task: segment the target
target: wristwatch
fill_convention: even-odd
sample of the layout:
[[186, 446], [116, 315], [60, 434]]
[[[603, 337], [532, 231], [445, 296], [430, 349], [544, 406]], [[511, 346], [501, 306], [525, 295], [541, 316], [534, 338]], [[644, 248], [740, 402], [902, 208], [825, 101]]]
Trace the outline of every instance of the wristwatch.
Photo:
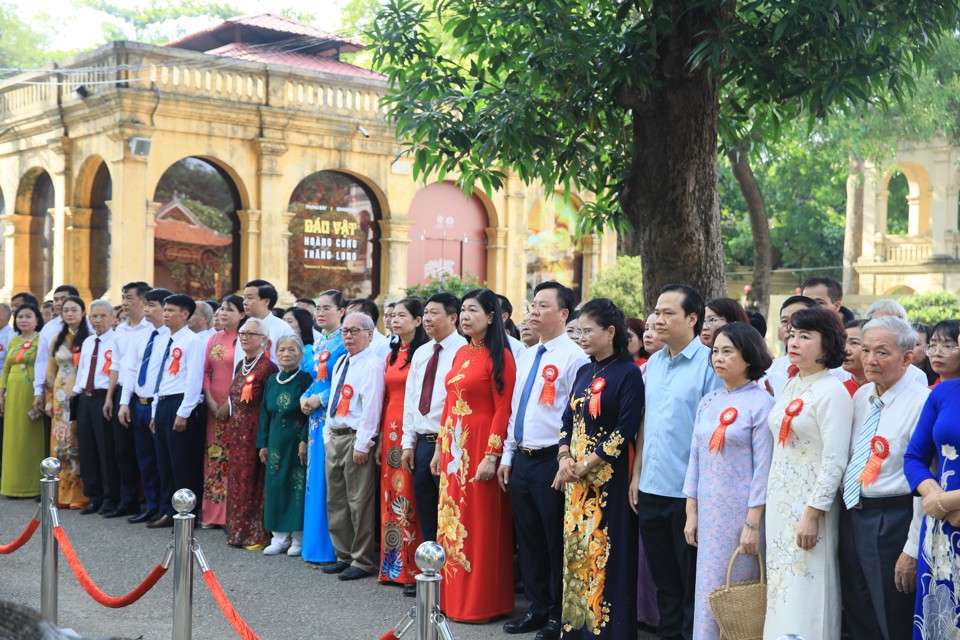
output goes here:
[[498, 456], [494, 454], [486, 454], [485, 457], [486, 460], [491, 462], [495, 464], [498, 460]]
[[588, 459], [585, 459], [581, 462], [583, 462], [583, 464], [585, 471], [589, 471], [589, 463]]

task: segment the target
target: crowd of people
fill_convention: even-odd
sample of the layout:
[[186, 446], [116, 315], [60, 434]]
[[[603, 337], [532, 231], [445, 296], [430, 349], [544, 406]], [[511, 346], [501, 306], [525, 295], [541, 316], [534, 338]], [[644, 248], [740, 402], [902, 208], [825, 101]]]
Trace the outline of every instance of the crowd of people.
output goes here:
[[173, 526], [172, 493], [185, 486], [198, 495], [196, 514], [203, 529], [224, 528], [227, 544], [273, 556], [299, 556], [346, 581], [372, 576], [415, 594], [415, 550], [424, 539], [440, 542], [446, 553], [440, 601], [449, 619], [477, 623], [512, 614], [517, 580], [530, 604], [524, 614], [503, 624], [503, 632], [549, 638], [633, 638], [640, 626], [668, 639], [720, 639], [707, 596], [727, 582], [729, 564], [735, 583], [767, 577], [766, 609], [741, 613], [764, 618], [764, 637], [924, 639], [960, 637], [960, 530], [959, 429], [960, 320], [912, 326], [898, 302], [881, 299], [859, 320], [842, 306], [840, 284], [829, 278], [812, 278], [780, 307], [777, 330], [787, 354], [774, 360], [764, 340], [766, 321], [727, 297], [706, 301], [688, 284], [666, 285], [647, 319], [627, 318], [610, 299], [592, 299], [578, 307], [573, 290], [553, 281], [539, 284], [518, 326], [508, 300], [486, 289], [400, 300], [384, 308], [386, 335], [377, 329], [381, 310], [370, 300], [349, 300], [333, 289], [282, 310], [275, 287], [263, 280], [248, 281], [241, 294], [206, 302], [134, 281], [123, 288], [120, 308], [100, 299], [87, 305], [70, 284], [56, 288], [48, 319], [33, 294], [20, 293], [0, 309], [0, 413], [3, 417], [0, 495], [27, 500], [39, 494], [39, 462], [48, 454], [61, 460], [60, 507], [158, 529]]

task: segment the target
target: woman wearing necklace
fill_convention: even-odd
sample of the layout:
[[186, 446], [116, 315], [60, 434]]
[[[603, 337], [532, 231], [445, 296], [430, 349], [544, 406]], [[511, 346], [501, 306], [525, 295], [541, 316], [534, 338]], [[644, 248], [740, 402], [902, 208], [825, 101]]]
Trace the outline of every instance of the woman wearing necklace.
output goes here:
[[412, 474], [401, 467], [401, 444], [406, 383], [413, 353], [429, 339], [422, 325], [424, 302], [418, 298], [406, 298], [395, 304], [391, 324], [392, 333], [400, 339], [392, 341], [390, 354], [386, 362], [384, 407], [377, 455], [380, 459], [381, 557], [379, 581], [405, 584], [405, 595], [415, 596], [415, 576], [418, 571], [413, 557], [421, 541], [419, 524], [415, 512]]
[[828, 370], [842, 364], [845, 352], [845, 332], [837, 313], [820, 307], [797, 310], [791, 317], [791, 330], [787, 345], [789, 362], [799, 368], [798, 374], [788, 380], [769, 415], [768, 424], [775, 442], [768, 483], [766, 507], [766, 536], [768, 589], [764, 639], [773, 640], [785, 634], [796, 634], [806, 638], [840, 638], [841, 599], [837, 556], [839, 511], [843, 503], [836, 498], [849, 457], [853, 402], [843, 385]]
[[230, 457], [228, 480], [226, 531], [228, 544], [251, 550], [263, 550], [268, 540], [268, 535], [263, 525], [264, 471], [257, 446], [257, 435], [265, 383], [279, 370], [264, 352], [270, 336], [264, 322], [250, 317], [238, 332], [244, 356], [238, 364], [230, 390], [230, 423], [227, 440]]
[[308, 425], [307, 416], [300, 410], [299, 398], [312, 382], [311, 376], [299, 368], [303, 358], [304, 347], [299, 336], [285, 335], [278, 340], [275, 351], [282, 370], [267, 379], [262, 404], [257, 439], [260, 461], [265, 467], [265, 488], [263, 514], [264, 525], [272, 534], [271, 544], [264, 550], [264, 555], [277, 555], [286, 551], [288, 556], [301, 556], [304, 523], [304, 500], [306, 476]]
[[4, 416], [2, 475], [0, 479], [0, 495], [16, 498], [36, 497], [39, 493], [39, 466], [45, 455], [42, 415], [33, 408], [33, 392], [34, 369], [38, 348], [39, 332], [43, 325], [41, 311], [35, 304], [25, 303], [18, 308], [14, 318], [14, 328], [16, 335], [10, 341], [0, 380], [0, 415]]
[[313, 384], [302, 394], [300, 402], [302, 412], [309, 417], [309, 425], [305, 503], [305, 515], [302, 556], [305, 561], [327, 564], [337, 561], [329, 532], [326, 492], [325, 459], [325, 447], [322, 436], [331, 389], [332, 375], [335, 365], [346, 353], [342, 338], [341, 325], [346, 310], [342, 294], [335, 290], [328, 290], [318, 295], [316, 317], [321, 334], [320, 340], [314, 346]]
[[634, 638], [637, 633], [637, 597], [638, 533], [636, 519], [627, 505], [631, 471], [627, 445], [636, 438], [644, 407], [644, 385], [641, 372], [630, 357], [624, 314], [609, 299], [590, 300], [581, 309], [579, 318], [580, 344], [592, 361], [580, 368], [574, 382], [568, 408], [564, 412], [557, 455], [559, 466], [553, 488], [565, 492], [563, 590], [561, 620], [562, 638]]
[[225, 296], [215, 315], [221, 328], [208, 340], [204, 365], [203, 392], [207, 408], [206, 440], [204, 478], [204, 493], [202, 505], [202, 528], [211, 528], [226, 525], [227, 479], [229, 456], [226, 440], [227, 431], [229, 427], [229, 391], [233, 376], [234, 353], [238, 330], [246, 318], [243, 312], [242, 297], [235, 295]]
[[[704, 396], [698, 407], [683, 492], [687, 496], [685, 536], [688, 544], [698, 547], [697, 558], [693, 638], [700, 640], [720, 640], [720, 631], [706, 598], [715, 588], [725, 583], [729, 561], [736, 549], [756, 557], [760, 547], [762, 515], [766, 499], [766, 485], [773, 449], [773, 439], [766, 422], [774, 400], [756, 381], [762, 378], [773, 360], [760, 334], [749, 323], [735, 322], [721, 326], [713, 333], [712, 366], [725, 387]], [[756, 560], [740, 559], [734, 567], [733, 581], [758, 580], [760, 567]]]
[[447, 393], [438, 436], [438, 445], [430, 467], [439, 478], [439, 499], [437, 541], [445, 548], [447, 562], [442, 572], [441, 597], [447, 617], [459, 621], [480, 623], [513, 612], [512, 518], [507, 495], [499, 489], [495, 475], [506, 434], [516, 373], [516, 366], [504, 331], [499, 298], [489, 290], [477, 289], [463, 295], [459, 327], [469, 342], [458, 350], [445, 380]]
[[59, 500], [62, 508], [81, 509], [87, 505], [80, 473], [79, 450], [76, 422], [70, 414], [70, 401], [79, 363], [81, 345], [90, 333], [85, 314], [85, 305], [80, 297], [70, 296], [62, 302], [61, 313], [63, 327], [52, 344], [47, 366], [46, 382], [47, 396], [46, 411], [52, 418], [50, 455], [57, 458], [62, 466], [60, 477]]

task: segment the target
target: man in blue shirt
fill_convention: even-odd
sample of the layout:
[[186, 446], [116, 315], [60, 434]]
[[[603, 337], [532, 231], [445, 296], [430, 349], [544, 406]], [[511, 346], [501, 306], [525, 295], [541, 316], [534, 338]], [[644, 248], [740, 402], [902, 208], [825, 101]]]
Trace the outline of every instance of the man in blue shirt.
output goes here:
[[691, 440], [698, 404], [703, 397], [722, 385], [710, 365], [710, 349], [699, 340], [705, 310], [704, 300], [697, 290], [685, 284], [668, 284], [661, 289], [654, 313], [654, 329], [665, 346], [651, 357], [647, 363], [645, 395], [646, 411], [638, 447], [642, 453], [636, 456], [630, 494], [634, 509], [638, 512], [641, 535], [651, 574], [658, 591], [658, 604], [661, 618], [657, 633], [666, 640], [690, 639], [692, 635], [696, 560], [696, 549], [687, 544], [683, 535], [686, 499], [682, 491], [689, 458]]

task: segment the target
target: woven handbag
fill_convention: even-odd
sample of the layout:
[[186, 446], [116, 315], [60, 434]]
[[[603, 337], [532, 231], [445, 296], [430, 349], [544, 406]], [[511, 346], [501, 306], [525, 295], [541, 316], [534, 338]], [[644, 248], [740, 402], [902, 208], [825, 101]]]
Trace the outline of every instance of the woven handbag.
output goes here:
[[708, 603], [719, 625], [722, 640], [762, 640], [766, 608], [767, 587], [765, 573], [765, 567], [762, 555], [758, 554], [761, 578], [757, 581], [750, 581], [731, 584], [731, 576], [734, 563], [740, 553], [739, 546], [731, 558], [728, 568], [726, 584], [716, 588], [708, 596]]

